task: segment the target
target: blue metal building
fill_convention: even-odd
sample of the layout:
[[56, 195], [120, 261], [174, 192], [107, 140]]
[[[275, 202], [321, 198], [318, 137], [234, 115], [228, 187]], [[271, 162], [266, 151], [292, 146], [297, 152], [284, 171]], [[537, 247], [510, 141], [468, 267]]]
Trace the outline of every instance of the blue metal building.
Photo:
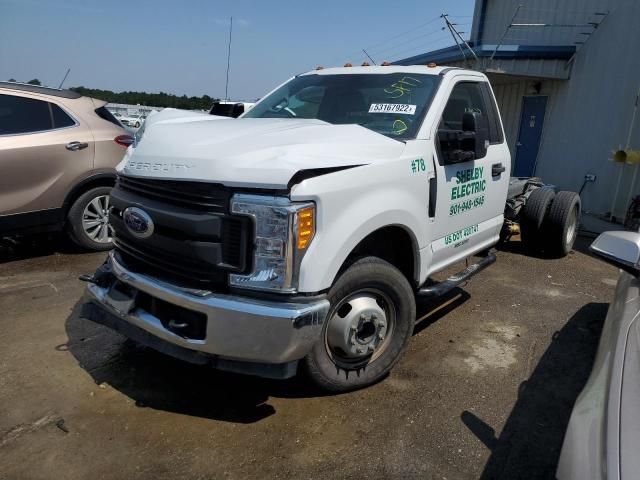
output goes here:
[[[633, 0], [531, 0], [524, 3], [520, 0], [476, 0], [475, 10], [469, 44], [475, 56], [462, 44], [400, 60], [396, 64], [425, 64], [429, 62], [468, 67], [483, 71], [491, 80], [501, 111], [512, 156], [513, 174], [525, 176], [539, 176], [563, 189], [582, 190], [583, 210], [606, 217], [611, 212], [618, 218], [623, 218], [632, 196], [640, 193], [640, 166], [611, 162], [613, 152], [628, 145], [640, 151], [640, 119], [634, 123], [640, 84], [640, 2]], [[596, 182], [583, 184], [587, 173], [596, 175]]]

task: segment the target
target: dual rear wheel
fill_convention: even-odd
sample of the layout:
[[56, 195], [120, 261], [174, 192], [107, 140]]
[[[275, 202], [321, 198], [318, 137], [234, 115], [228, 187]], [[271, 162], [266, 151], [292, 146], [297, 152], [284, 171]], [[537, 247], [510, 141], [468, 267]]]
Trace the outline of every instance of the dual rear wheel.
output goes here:
[[571, 251], [577, 237], [581, 205], [578, 193], [567, 191], [561, 191], [556, 194], [551, 189], [539, 188], [532, 192], [522, 210], [520, 223], [523, 242], [528, 250], [534, 252], [543, 252], [547, 255], [561, 257], [565, 256]]

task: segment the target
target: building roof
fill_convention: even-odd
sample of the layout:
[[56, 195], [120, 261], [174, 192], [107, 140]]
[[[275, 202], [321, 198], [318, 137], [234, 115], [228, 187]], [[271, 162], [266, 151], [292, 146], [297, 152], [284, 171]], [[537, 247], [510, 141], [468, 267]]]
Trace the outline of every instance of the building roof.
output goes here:
[[[495, 53], [495, 59], [562, 59], [567, 60], [571, 58], [576, 51], [576, 47], [572, 45], [502, 45], [496, 50], [497, 45], [480, 45], [471, 47], [478, 58], [490, 57]], [[392, 62], [393, 65], [406, 65], [425, 64], [431, 62], [443, 64], [465, 60], [465, 55], [467, 59], [473, 59], [471, 52], [462, 44], [462, 53], [459, 47], [456, 45]]]
[[25, 91], [47, 95], [71, 99], [76, 99], [81, 97], [82, 95], [74, 91], [58, 89], [47, 87], [23, 83], [13, 82], [0, 82], [0, 88], [5, 88], [14, 90]]

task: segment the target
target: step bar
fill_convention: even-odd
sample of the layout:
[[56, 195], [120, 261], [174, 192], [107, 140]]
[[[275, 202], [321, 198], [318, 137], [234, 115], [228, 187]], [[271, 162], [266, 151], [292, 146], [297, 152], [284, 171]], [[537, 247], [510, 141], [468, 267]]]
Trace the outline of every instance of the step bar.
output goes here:
[[492, 252], [487, 252], [485, 256], [477, 263], [470, 265], [463, 270], [451, 276], [445, 280], [419, 289], [417, 293], [418, 296], [429, 298], [435, 298], [440, 297], [448, 293], [460, 285], [468, 280], [473, 276], [492, 264], [496, 262], [496, 255]]

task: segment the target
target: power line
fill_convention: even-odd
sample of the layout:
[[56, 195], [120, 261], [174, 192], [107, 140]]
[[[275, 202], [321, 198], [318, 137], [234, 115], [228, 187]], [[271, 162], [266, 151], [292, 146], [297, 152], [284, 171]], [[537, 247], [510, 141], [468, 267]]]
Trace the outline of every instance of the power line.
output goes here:
[[392, 59], [402, 55], [402, 56], [406, 56], [408, 52], [415, 52], [416, 55], [420, 53], [428, 53], [429, 48], [428, 50], [427, 46], [432, 45], [439, 43], [444, 43], [449, 37], [448, 33], [443, 32], [441, 37], [423, 45], [419, 45], [391, 53], [393, 54], [386, 55]]
[[439, 29], [431, 31], [423, 35], [418, 36], [396, 44], [380, 51], [375, 52], [376, 55], [379, 56], [385, 53], [396, 49], [401, 46], [408, 44], [416, 40], [432, 36], [432, 35], [443, 32], [441, 27]]
[[[434, 35], [443, 29], [442, 28], [430, 31], [425, 34], [417, 36], [389, 46], [387, 44], [406, 35], [416, 31], [434, 23], [441, 19], [439, 17], [435, 17], [423, 23], [378, 42], [368, 47], [366, 47], [343, 57], [348, 59], [352, 57], [362, 56], [364, 50], [365, 54], [371, 53], [371, 55], [379, 58], [382, 55], [400, 46], [408, 44], [414, 41]], [[472, 15], [455, 15], [452, 17], [461, 18], [472, 18]], [[398, 53], [395, 52], [391, 54], [386, 54], [386, 56], [392, 56]], [[469, 23], [461, 25], [471, 25]], [[384, 46], [384, 49], [379, 48]], [[408, 50], [402, 50], [406, 52]]]
[[406, 34], [414, 31], [424, 27], [438, 21], [439, 17], [436, 17], [424, 23], [405, 31], [398, 34], [394, 36], [370, 46], [365, 48], [370, 51], [379, 46], [389, 42], [398, 38]]

